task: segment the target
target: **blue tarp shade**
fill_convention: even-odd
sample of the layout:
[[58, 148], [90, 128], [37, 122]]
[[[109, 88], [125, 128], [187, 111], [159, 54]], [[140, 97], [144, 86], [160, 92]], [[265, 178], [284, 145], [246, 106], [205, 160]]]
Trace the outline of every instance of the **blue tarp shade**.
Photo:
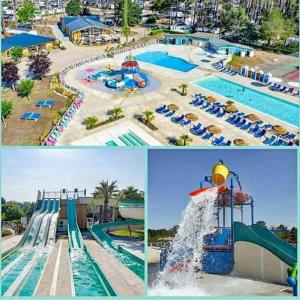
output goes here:
[[24, 113], [21, 118], [21, 119], [28, 120], [32, 120], [36, 121], [41, 117], [41, 113], [32, 113], [26, 112], [28, 113]]
[[47, 107], [51, 108], [53, 106], [54, 102], [55, 101], [50, 99], [46, 99], [44, 100], [40, 100], [37, 102], [36, 102], [35, 106], [42, 107]]
[[1, 47], [1, 51], [7, 51], [14, 47], [30, 47], [35, 46], [53, 41], [55, 39], [53, 38], [43, 36], [35, 35], [24, 33], [21, 34], [17, 34], [7, 38], [2, 39]]
[[69, 32], [79, 31], [90, 27], [97, 27], [102, 29], [106, 29], [110, 27], [100, 22], [93, 20], [81, 17], [78, 17], [77, 19], [67, 24], [66, 27], [68, 28]]

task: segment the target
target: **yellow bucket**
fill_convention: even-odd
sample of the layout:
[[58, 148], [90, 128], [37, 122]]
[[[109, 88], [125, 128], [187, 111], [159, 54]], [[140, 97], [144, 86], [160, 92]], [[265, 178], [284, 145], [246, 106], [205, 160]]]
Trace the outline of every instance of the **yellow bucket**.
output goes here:
[[228, 167], [221, 163], [218, 163], [214, 165], [212, 169], [212, 182], [217, 185], [223, 185], [226, 180], [229, 174], [229, 170]]

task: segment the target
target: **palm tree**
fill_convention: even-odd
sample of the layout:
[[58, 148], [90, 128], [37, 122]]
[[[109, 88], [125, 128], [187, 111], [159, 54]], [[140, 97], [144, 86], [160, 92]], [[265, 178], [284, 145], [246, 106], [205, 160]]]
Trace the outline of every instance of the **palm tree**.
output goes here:
[[118, 106], [116, 107], [114, 107], [110, 112], [111, 115], [113, 119], [117, 119], [122, 116], [123, 111], [122, 107]]
[[128, 24], [128, 0], [124, 0], [123, 17], [123, 33], [125, 37], [126, 41], [126, 45], [128, 42], [128, 38], [130, 35], [130, 28]]
[[178, 87], [182, 90], [181, 93], [184, 97], [187, 93], [187, 89], [188, 85], [184, 83], [183, 83]]
[[144, 193], [140, 191], [133, 186], [128, 186], [120, 192], [119, 197], [120, 200], [125, 199], [142, 200], [144, 198], [143, 194]]
[[18, 89], [18, 96], [20, 96], [22, 98], [27, 97], [28, 100], [31, 101], [31, 99], [30, 95], [32, 92], [34, 85], [34, 81], [30, 79], [22, 79], [20, 83]]
[[153, 112], [151, 111], [144, 111], [143, 114], [145, 116], [145, 120], [147, 125], [151, 124], [151, 123], [155, 118], [155, 116]]
[[[111, 182], [110, 184], [108, 180], [105, 181], [103, 180], [98, 184], [100, 185], [95, 188], [94, 197], [95, 198], [105, 199], [104, 200], [103, 222], [105, 223], [109, 222], [111, 218], [110, 216], [110, 212], [108, 204], [109, 204], [109, 199], [110, 199], [116, 195], [118, 191], [117, 188], [117, 180]], [[101, 215], [101, 207], [100, 205], [99, 217], [99, 221], [100, 221]]]
[[178, 145], [180, 145], [187, 146], [188, 145], [193, 141], [192, 138], [188, 137], [190, 136], [186, 134], [182, 135], [181, 135], [178, 141]]
[[95, 116], [90, 116], [92, 117], [88, 117], [84, 119], [83, 123], [86, 127], [88, 129], [92, 129], [99, 121], [97, 117]]

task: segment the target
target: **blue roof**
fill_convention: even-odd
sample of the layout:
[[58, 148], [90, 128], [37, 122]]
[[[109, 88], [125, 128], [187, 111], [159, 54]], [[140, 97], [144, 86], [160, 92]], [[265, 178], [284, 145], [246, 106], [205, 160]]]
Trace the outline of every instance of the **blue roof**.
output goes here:
[[[79, 16], [69, 16], [61, 18], [63, 19], [63, 23], [66, 25], [75, 20], [79, 18]], [[90, 16], [82, 16], [83, 18], [96, 21], [100, 21], [100, 17], [97, 15], [92, 15]]]
[[104, 29], [106, 29], [110, 27], [98, 21], [92, 20], [88, 18], [84, 17], [78, 17], [78, 18], [67, 24], [66, 25], [70, 32], [79, 31], [86, 28], [92, 27], [96, 27]]
[[22, 34], [17, 34], [7, 38], [2, 39], [1, 42], [1, 51], [7, 51], [14, 47], [29, 47], [47, 43], [52, 41], [55, 39], [53, 38], [25, 33], [20, 33]]

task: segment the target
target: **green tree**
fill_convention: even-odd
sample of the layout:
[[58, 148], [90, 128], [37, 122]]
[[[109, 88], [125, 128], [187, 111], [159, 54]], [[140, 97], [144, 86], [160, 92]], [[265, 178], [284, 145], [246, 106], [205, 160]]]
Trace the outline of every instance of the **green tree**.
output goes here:
[[161, 13], [165, 13], [169, 12], [171, 6], [176, 4], [176, 0], [155, 0], [154, 2], [153, 0], [152, 10], [157, 11]]
[[151, 15], [147, 18], [146, 23], [149, 24], [155, 24], [157, 19], [156, 15], [152, 14], [154, 15]]
[[88, 129], [92, 129], [99, 121], [99, 119], [95, 116], [90, 116], [92, 117], [88, 117], [84, 119], [83, 123], [86, 127]]
[[184, 83], [183, 83], [178, 87], [181, 89], [181, 93], [184, 97], [187, 93], [187, 91], [188, 85]]
[[241, 7], [233, 7], [232, 6], [230, 10], [224, 10], [222, 13], [221, 18], [221, 22], [222, 26], [225, 30], [223, 31], [230, 31], [234, 34], [236, 34], [240, 32], [243, 28], [247, 27], [250, 21], [248, 16], [244, 8], [240, 6]]
[[80, 5], [80, 1], [78, 0], [70, 0], [67, 5], [66, 8], [66, 12], [68, 16], [77, 16], [81, 14], [82, 10]]
[[143, 200], [144, 198], [143, 192], [137, 189], [133, 186], [129, 186], [122, 190], [121, 190], [118, 198], [121, 199], [126, 199], [139, 200]]
[[124, 27], [124, 15], [126, 19], [126, 14], [124, 14], [124, 7], [125, 9], [125, 13], [127, 9], [128, 11], [128, 25], [130, 26], [139, 25], [142, 19], [142, 9], [140, 5], [136, 3], [135, 2], [134, 4], [132, 0], [116, 0], [115, 3], [115, 7], [114, 12], [115, 10], [115, 16], [118, 23], [123, 25]]
[[30, 2], [26, 2], [17, 10], [16, 15], [17, 13], [17, 18], [19, 22], [32, 23], [33, 21], [34, 16], [36, 12], [35, 6]]
[[121, 117], [123, 113], [123, 111], [122, 107], [118, 106], [116, 107], [114, 107], [110, 112], [111, 116], [113, 119], [117, 119]]
[[[104, 223], [109, 222], [110, 220], [110, 215], [109, 204], [109, 200], [113, 197], [118, 194], [117, 186], [117, 182], [116, 180], [111, 182], [110, 184], [108, 180], [105, 181], [103, 179], [95, 189], [94, 196], [94, 198], [99, 199], [104, 199], [104, 214], [103, 212], [104, 217], [103, 219]], [[101, 219], [101, 211], [100, 209], [99, 216]]]
[[188, 137], [190, 136], [186, 134], [183, 134], [183, 136], [182, 134], [177, 142], [177, 145], [180, 146], [187, 146], [193, 141], [192, 138]]
[[14, 203], [9, 202], [11, 203], [5, 203], [5, 212], [3, 215], [3, 220], [6, 221], [10, 221], [19, 220], [24, 216], [24, 212], [23, 211], [19, 206]]
[[257, 221], [256, 224], [258, 224], [258, 225], [266, 227], [266, 222], [264, 221]]
[[280, 10], [278, 9], [273, 9], [264, 17], [261, 23], [260, 30], [260, 35], [262, 39], [266, 40], [269, 45], [277, 44], [279, 40], [284, 37], [285, 33], [285, 21], [283, 16]]
[[23, 48], [18, 46], [17, 47], [13, 47], [10, 51], [10, 56], [15, 62], [19, 62], [21, 59], [23, 55]]
[[145, 118], [146, 124], [148, 125], [152, 123], [152, 122], [155, 118], [155, 116], [153, 112], [151, 111], [144, 111], [143, 114]]
[[11, 115], [13, 107], [12, 102], [8, 100], [2, 100], [1, 109], [1, 115], [2, 121], [4, 125], [5, 128], [6, 126], [5, 118], [6, 118]]
[[294, 227], [293, 226], [289, 232], [288, 238], [289, 242], [293, 244], [297, 244], [297, 228]]
[[22, 98], [27, 97], [29, 101], [31, 101], [31, 97], [30, 96], [32, 92], [34, 85], [34, 81], [30, 79], [22, 79], [20, 83], [18, 89], [18, 96], [20, 96]]

